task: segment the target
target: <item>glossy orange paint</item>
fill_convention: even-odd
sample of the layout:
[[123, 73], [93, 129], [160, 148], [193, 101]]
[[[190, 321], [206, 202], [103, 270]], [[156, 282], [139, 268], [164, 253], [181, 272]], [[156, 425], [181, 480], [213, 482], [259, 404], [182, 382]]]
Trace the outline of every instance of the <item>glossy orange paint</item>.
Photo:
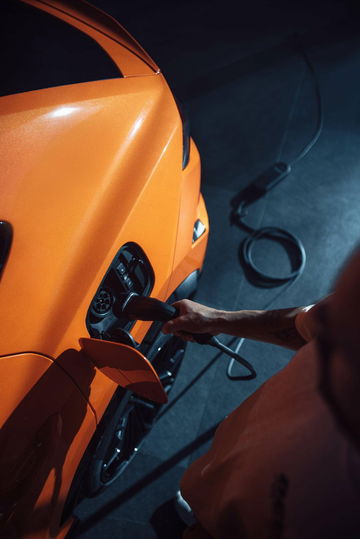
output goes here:
[[[130, 240], [139, 243], [154, 265], [156, 280], [153, 294], [163, 300], [171, 273], [176, 242], [181, 186], [181, 127], [176, 107], [162, 77], [158, 75], [153, 77], [120, 79], [52, 88], [2, 98], [1, 109], [6, 111], [1, 123], [1, 141], [6, 160], [6, 170], [2, 178], [2, 218], [13, 224], [14, 241], [2, 282], [0, 302], [4, 306], [12, 303], [13, 307], [6, 315], [0, 329], [1, 354], [11, 353], [15, 350], [37, 350], [54, 357], [73, 344], [76, 338], [87, 333], [84, 316], [99, 282], [120, 246]], [[24, 301], [32, 307], [23, 311]], [[17, 321], [21, 311], [21, 326]]]
[[[25, 92], [0, 98], [0, 165], [0, 218], [11, 223], [14, 233], [10, 254], [0, 281], [0, 382], [1, 386], [0, 498], [5, 507], [0, 525], [8, 536], [36, 538], [64, 537], [69, 525], [60, 523], [63, 506], [79, 463], [118, 384], [96, 368], [80, 347], [79, 339], [88, 336], [85, 320], [88, 308], [103, 277], [119, 248], [128, 241], [139, 244], [149, 259], [155, 274], [152, 296], [164, 301], [190, 273], [201, 268], [204, 260], [209, 226], [205, 205], [200, 192], [200, 158], [192, 140], [189, 165], [182, 171], [182, 124], [174, 98], [156, 64], [118, 23], [89, 4], [79, 1], [25, 0], [30, 4], [63, 19], [96, 40], [118, 66], [125, 77]], [[140, 343], [151, 325], [147, 322], [137, 322], [130, 333]], [[193, 226], [198, 218], [205, 224], [206, 232], [192, 244]]]

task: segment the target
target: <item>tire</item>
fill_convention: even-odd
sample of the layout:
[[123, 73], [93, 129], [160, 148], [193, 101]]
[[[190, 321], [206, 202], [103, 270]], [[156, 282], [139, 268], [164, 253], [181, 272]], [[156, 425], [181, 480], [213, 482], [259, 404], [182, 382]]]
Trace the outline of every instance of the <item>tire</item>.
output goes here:
[[[91, 459], [88, 473], [87, 496], [94, 496], [111, 484], [121, 475], [136, 454], [141, 444], [151, 429], [163, 405], [156, 404], [148, 400], [138, 397], [130, 391], [119, 388], [116, 392], [102, 420], [100, 427], [100, 438], [96, 446]], [[156, 339], [146, 355], [156, 370], [162, 382], [166, 392], [170, 393], [177, 375], [185, 352], [186, 344], [182, 339], [169, 335], [160, 334]]]

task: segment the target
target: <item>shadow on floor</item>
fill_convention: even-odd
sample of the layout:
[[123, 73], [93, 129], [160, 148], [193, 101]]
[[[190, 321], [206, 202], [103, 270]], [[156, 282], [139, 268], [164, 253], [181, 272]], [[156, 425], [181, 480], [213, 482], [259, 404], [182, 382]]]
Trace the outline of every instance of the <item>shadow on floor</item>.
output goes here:
[[174, 500], [170, 499], [160, 506], [153, 514], [150, 520], [150, 522], [156, 534], [157, 539], [181, 539], [186, 527], [177, 514], [174, 505]]

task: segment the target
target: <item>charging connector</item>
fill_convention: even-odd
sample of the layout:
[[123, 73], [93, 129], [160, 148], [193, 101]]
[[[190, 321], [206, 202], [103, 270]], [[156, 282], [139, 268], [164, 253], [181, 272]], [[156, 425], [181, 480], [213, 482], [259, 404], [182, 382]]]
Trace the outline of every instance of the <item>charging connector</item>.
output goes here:
[[291, 166], [284, 162], [277, 162], [271, 167], [263, 172], [252, 184], [255, 190], [261, 193], [261, 196], [270, 190], [289, 175], [291, 171]]
[[131, 292], [125, 300], [121, 307], [122, 312], [127, 318], [131, 320], [154, 321], [167, 321], [177, 316], [177, 309], [170, 305], [157, 299], [139, 295]]

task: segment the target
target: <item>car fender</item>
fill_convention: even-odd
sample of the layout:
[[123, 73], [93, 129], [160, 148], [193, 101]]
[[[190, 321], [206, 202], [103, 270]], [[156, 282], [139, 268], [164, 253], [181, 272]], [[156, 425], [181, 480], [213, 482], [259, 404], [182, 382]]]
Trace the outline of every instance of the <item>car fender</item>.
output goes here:
[[[1, 536], [25, 536], [29, 533], [38, 532], [47, 528], [50, 520], [52, 529], [58, 529], [62, 506], [77, 466], [96, 428], [95, 414], [77, 385], [60, 366], [58, 362], [36, 353], [29, 352], [0, 357], [2, 406], [0, 412], [1, 429], [0, 434], [0, 494], [2, 518], [0, 524]], [[70, 350], [65, 353], [69, 360], [74, 359], [78, 352]], [[88, 386], [93, 375], [89, 370]]]

